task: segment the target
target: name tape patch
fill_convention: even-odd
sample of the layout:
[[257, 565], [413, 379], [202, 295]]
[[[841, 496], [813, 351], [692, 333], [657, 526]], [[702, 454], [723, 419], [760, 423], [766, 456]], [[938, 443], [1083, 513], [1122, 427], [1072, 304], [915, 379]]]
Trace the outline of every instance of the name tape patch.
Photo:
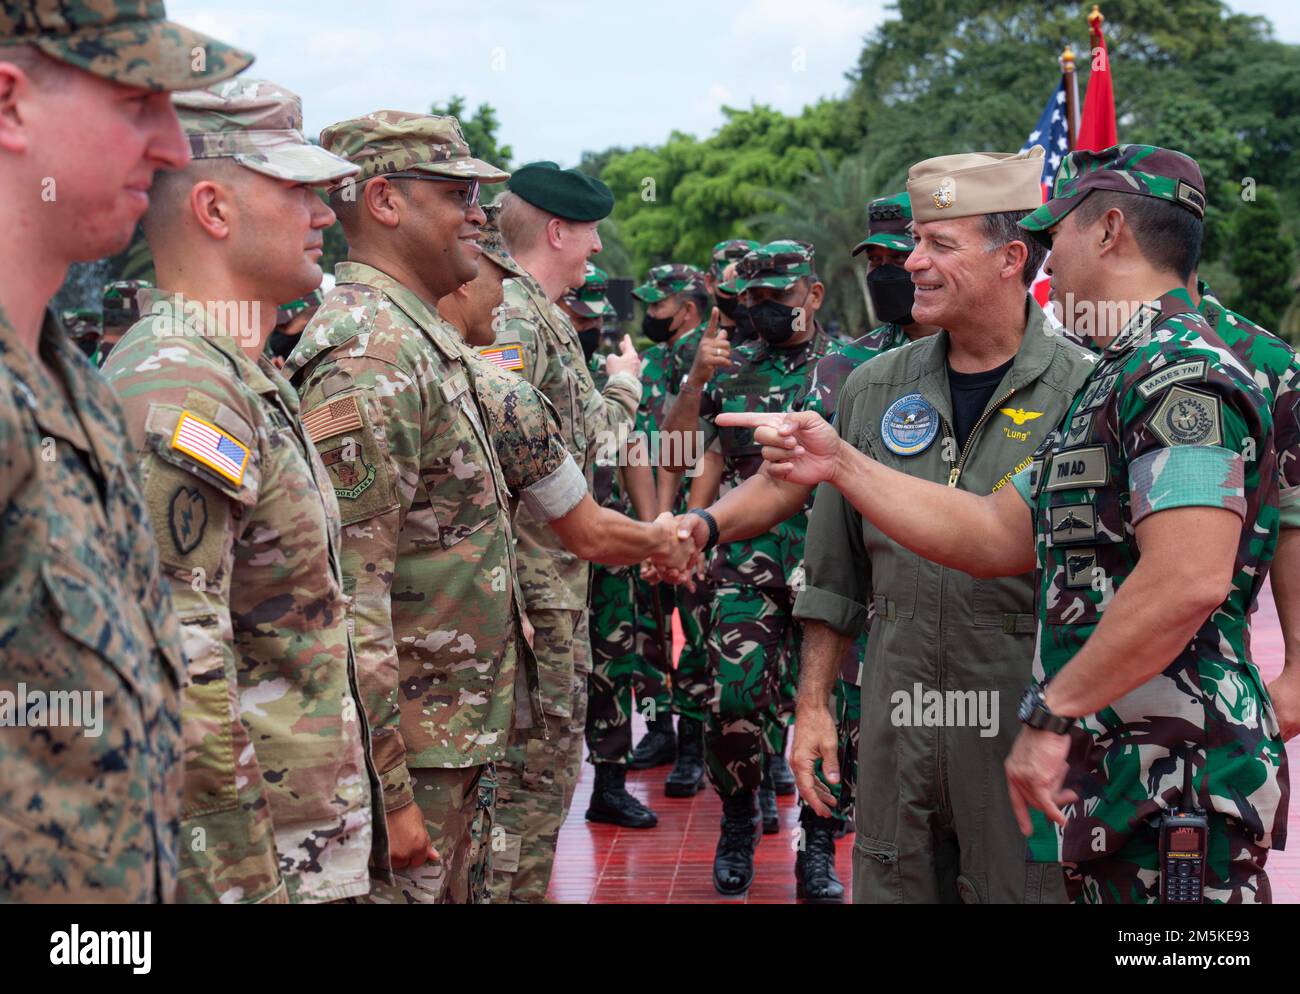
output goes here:
[[1109, 461], [1105, 445], [1061, 451], [1054, 454], [1048, 469], [1044, 490], [1049, 491], [1073, 488], [1103, 486], [1109, 481]]
[[1176, 364], [1151, 374], [1138, 383], [1136, 388], [1143, 399], [1150, 399], [1152, 395], [1164, 388], [1176, 383], [1204, 379], [1207, 363], [1203, 358], [1195, 361]]

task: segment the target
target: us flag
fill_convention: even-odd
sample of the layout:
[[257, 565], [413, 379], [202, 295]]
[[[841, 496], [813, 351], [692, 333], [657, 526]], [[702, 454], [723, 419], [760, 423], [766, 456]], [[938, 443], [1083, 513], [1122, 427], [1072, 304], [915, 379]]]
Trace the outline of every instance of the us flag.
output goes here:
[[502, 346], [494, 348], [481, 350], [481, 357], [503, 369], [516, 371], [523, 369], [523, 360], [521, 351], [519, 346]]
[[186, 412], [178, 424], [172, 444], [173, 448], [194, 458], [236, 483], [240, 485], [249, 453], [248, 449], [218, 429]]
[[[1052, 185], [1056, 172], [1070, 149], [1065, 82], [1064, 76], [1048, 101], [1036, 125], [1029, 136], [1021, 151], [1028, 151], [1033, 145], [1042, 145], [1045, 153], [1041, 181], [1044, 202], [1050, 198]], [[1049, 278], [1041, 268], [1031, 287], [1031, 292], [1040, 305], [1046, 306], [1050, 284]]]

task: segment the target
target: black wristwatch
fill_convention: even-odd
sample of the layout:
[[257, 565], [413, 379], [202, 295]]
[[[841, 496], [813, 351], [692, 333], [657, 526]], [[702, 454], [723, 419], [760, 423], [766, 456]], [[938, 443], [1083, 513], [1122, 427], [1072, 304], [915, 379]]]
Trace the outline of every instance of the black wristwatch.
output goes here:
[[1043, 686], [1035, 682], [1027, 687], [1018, 705], [1018, 719], [1029, 727], [1044, 730], [1058, 734], [1066, 734], [1074, 724], [1075, 720], [1055, 714], [1046, 706]]
[[715, 518], [706, 510], [702, 508], [695, 508], [690, 510], [686, 513], [696, 515], [702, 518], [707, 524], [709, 535], [708, 541], [701, 551], [708, 551], [715, 547], [719, 538], [719, 529]]

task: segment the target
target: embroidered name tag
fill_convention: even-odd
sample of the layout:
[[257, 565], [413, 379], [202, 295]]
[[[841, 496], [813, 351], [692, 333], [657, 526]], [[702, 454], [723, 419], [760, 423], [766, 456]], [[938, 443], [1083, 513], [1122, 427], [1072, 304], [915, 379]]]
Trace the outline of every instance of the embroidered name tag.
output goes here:
[[1149, 399], [1158, 391], [1175, 383], [1203, 379], [1206, 371], [1206, 360], [1199, 360], [1176, 364], [1149, 375], [1137, 384], [1136, 388], [1143, 399]]
[[1052, 459], [1044, 489], [1050, 491], [1072, 488], [1104, 486], [1109, 480], [1109, 463], [1107, 450], [1104, 445], [1056, 452]]

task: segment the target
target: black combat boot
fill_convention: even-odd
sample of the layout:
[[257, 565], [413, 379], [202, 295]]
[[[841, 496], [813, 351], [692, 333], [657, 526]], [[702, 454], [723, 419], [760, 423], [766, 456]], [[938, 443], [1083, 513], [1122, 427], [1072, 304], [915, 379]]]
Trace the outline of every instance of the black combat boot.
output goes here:
[[778, 753], [769, 756], [767, 766], [776, 794], [780, 796], [787, 796], [795, 794], [796, 790], [794, 775], [787, 762], [783, 753]]
[[836, 875], [835, 866], [835, 822], [833, 818], [823, 818], [813, 815], [810, 809], [804, 808], [800, 819], [802, 832], [801, 845], [796, 858], [795, 871], [798, 900], [814, 903], [842, 903], [844, 888]]
[[779, 831], [779, 815], [775, 790], [770, 770], [765, 770], [758, 794], [759, 807], [762, 820], [762, 834], [774, 834]]
[[676, 763], [666, 779], [664, 786], [665, 797], [691, 797], [702, 787], [705, 768], [703, 757], [703, 723], [684, 716], [678, 718], [676, 753]]
[[635, 746], [627, 768], [637, 770], [673, 763], [676, 753], [676, 739], [673, 729], [671, 712], [667, 711], [649, 723], [646, 735]]
[[754, 873], [754, 852], [758, 839], [758, 814], [753, 790], [722, 798], [723, 808], [721, 831], [713, 866], [713, 880], [715, 888], [721, 895], [732, 896], [743, 894], [751, 885]]
[[625, 789], [626, 766], [614, 763], [596, 763], [595, 768], [595, 783], [585, 818], [590, 821], [613, 824], [627, 828], [651, 828], [657, 826], [657, 816]]

